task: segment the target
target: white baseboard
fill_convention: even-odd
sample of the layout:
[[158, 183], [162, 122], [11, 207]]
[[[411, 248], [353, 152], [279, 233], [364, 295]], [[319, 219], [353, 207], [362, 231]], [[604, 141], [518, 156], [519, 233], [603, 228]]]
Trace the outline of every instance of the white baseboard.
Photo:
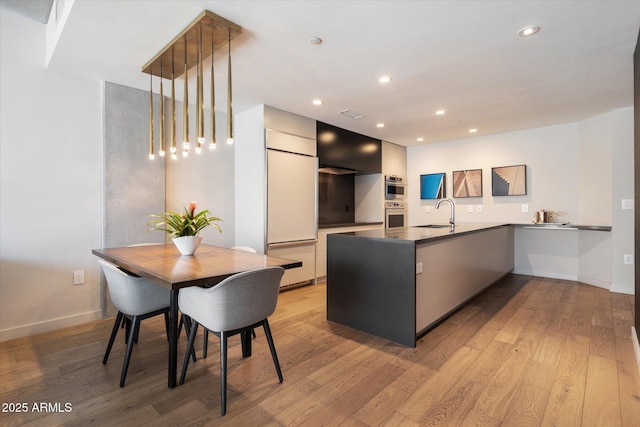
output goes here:
[[638, 340], [638, 336], [635, 327], [631, 328], [632, 337], [632, 341], [634, 349], [635, 356], [637, 364], [638, 371], [640, 374], [640, 344]]
[[562, 274], [546, 272], [535, 271], [526, 269], [519, 269], [515, 268], [512, 272], [514, 274], [526, 275], [540, 277], [573, 281], [578, 281], [578, 276], [569, 274]]
[[604, 289], [611, 290], [611, 283], [598, 279], [587, 276], [583, 276], [579, 275], [578, 276], [577, 280], [580, 282], [591, 285], [599, 287]]
[[635, 295], [634, 283], [626, 284], [612, 283], [611, 286], [610, 291], [613, 292], [627, 294], [631, 295]]
[[17, 327], [0, 330], [0, 342], [6, 341], [12, 339], [33, 335], [40, 333], [89, 322], [95, 320], [101, 319], [102, 315], [101, 310], [88, 312], [66, 317], [49, 320]]

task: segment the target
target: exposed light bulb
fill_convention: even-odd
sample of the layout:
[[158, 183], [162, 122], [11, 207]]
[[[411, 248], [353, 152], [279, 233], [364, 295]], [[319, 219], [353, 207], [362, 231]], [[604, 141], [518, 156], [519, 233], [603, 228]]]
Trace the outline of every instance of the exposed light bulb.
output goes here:
[[209, 149], [211, 150], [215, 150], [216, 148], [216, 143], [213, 143], [213, 142], [209, 144]]
[[149, 154], [149, 158], [150, 160], [154, 160], [155, 159], [155, 155], [153, 154]]
[[390, 76], [383, 76], [379, 78], [379, 82], [382, 83], [387, 83], [391, 81], [392, 80]]
[[204, 144], [205, 140], [205, 138], [203, 137], [199, 137], [197, 140], [199, 144]]
[[173, 155], [174, 154], [177, 152], [177, 148], [174, 146], [173, 145], [170, 149], [170, 151]]
[[234, 139], [232, 138], [227, 138], [227, 144], [232, 145], [234, 143]]
[[423, 137], [419, 137], [415, 140], [418, 142], [420, 142], [424, 141], [424, 138]]
[[444, 110], [440, 109], [442, 110], [438, 110], [434, 113], [437, 115], [443, 115], [445, 114], [445, 110]]
[[201, 154], [202, 150], [200, 146], [197, 146], [195, 149], [196, 154]]
[[184, 142], [183, 143], [183, 149], [185, 150], [189, 150], [190, 146], [190, 142], [186, 141]]
[[323, 104], [323, 101], [320, 99], [314, 99], [312, 102], [312, 104], [318, 106]]
[[173, 160], [177, 160], [177, 158], [178, 158], [176, 153], [172, 153], [171, 155], [171, 159]]
[[160, 150], [158, 154], [159, 154], [160, 157], [164, 157], [165, 156], [165, 152], [164, 150]]
[[477, 129], [475, 128], [471, 128], [473, 129], [469, 129], [469, 133], [476, 133], [477, 131]]
[[189, 152], [187, 150], [183, 150], [182, 155], [182, 156], [186, 158], [187, 157], [188, 157]]

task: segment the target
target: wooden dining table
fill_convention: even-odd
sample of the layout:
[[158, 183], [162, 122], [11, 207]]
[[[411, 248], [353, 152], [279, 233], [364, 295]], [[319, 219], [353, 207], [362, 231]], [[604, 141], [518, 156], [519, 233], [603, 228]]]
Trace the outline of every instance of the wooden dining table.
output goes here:
[[168, 387], [172, 388], [176, 387], [177, 368], [178, 324], [178, 293], [181, 288], [193, 286], [214, 286], [226, 278], [235, 274], [263, 267], [278, 266], [288, 269], [302, 266], [302, 262], [204, 244], [199, 247], [193, 256], [182, 256], [173, 244], [148, 245], [95, 249], [91, 253], [116, 265], [127, 272], [146, 278], [170, 290], [169, 341], [168, 374]]

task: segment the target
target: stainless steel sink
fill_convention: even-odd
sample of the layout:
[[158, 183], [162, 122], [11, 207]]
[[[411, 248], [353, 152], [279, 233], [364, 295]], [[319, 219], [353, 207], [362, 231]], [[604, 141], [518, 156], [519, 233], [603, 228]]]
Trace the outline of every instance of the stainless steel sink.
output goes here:
[[417, 227], [426, 228], [448, 228], [451, 226], [448, 224], [431, 224], [427, 225], [421, 225]]

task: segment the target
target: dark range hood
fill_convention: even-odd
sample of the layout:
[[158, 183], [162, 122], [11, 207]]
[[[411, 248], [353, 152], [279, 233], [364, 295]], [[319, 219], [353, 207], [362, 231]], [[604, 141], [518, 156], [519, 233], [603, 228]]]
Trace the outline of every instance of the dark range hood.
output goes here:
[[332, 174], [358, 174], [381, 173], [382, 161], [382, 140], [373, 138], [317, 121], [317, 143], [320, 172]]
[[323, 167], [319, 167], [318, 172], [323, 173], [334, 175], [340, 175], [355, 174], [358, 172], [357, 171], [349, 169], [340, 168], [336, 167], [327, 166]]

